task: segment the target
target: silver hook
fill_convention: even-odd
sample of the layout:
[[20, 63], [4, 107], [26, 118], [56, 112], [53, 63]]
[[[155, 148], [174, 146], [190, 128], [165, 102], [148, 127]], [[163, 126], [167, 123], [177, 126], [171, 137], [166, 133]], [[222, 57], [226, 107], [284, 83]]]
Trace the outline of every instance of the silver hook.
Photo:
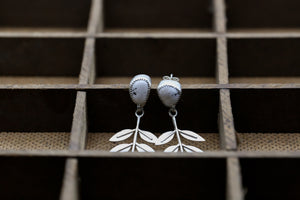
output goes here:
[[170, 74], [170, 76], [164, 76], [163, 79], [166, 80], [173, 80], [179, 82], [180, 79], [177, 77], [173, 77], [173, 74]]

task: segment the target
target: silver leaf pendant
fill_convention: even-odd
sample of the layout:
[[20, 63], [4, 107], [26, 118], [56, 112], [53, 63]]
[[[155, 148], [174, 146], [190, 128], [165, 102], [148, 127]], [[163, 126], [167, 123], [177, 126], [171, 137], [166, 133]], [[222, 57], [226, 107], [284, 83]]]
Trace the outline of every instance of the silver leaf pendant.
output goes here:
[[125, 140], [129, 138], [133, 135], [133, 142], [129, 144], [120, 144], [115, 147], [111, 149], [111, 152], [127, 152], [132, 151], [133, 153], [136, 149], [139, 152], [155, 152], [152, 148], [146, 144], [137, 143], [137, 138], [138, 136], [143, 140], [147, 142], [155, 144], [157, 139], [155, 135], [150, 132], [139, 129], [140, 119], [144, 114], [143, 107], [146, 103], [148, 99], [150, 93], [151, 85], [151, 80], [149, 76], [144, 74], [139, 74], [134, 77], [131, 81], [129, 87], [129, 93], [132, 100], [137, 106], [137, 110], [135, 114], [137, 118], [137, 124], [135, 129], [125, 129], [118, 132], [110, 138], [110, 142], [117, 142]]
[[188, 140], [195, 141], [206, 141], [201, 136], [194, 132], [189, 130], [182, 130], [178, 129], [176, 120], [177, 112], [175, 107], [179, 100], [182, 92], [181, 88], [181, 84], [179, 83], [179, 79], [171, 74], [170, 76], [164, 76], [162, 81], [159, 84], [157, 89], [158, 95], [160, 99], [164, 105], [170, 108], [169, 115], [172, 119], [174, 127], [174, 131], [169, 131], [162, 134], [156, 141], [156, 145], [162, 145], [167, 143], [171, 141], [174, 137], [176, 135], [179, 144], [168, 147], [163, 152], [202, 152], [202, 150], [196, 147], [188, 145], [182, 144], [181, 137], [182, 137]]
[[141, 139], [147, 142], [155, 144], [157, 140], [157, 138], [153, 133], [139, 129], [140, 119], [143, 115], [143, 113], [139, 115], [137, 111], [136, 113], [137, 119], [137, 124], [135, 129], [125, 129], [123, 130], [118, 132], [110, 138], [111, 143], [112, 142], [117, 142], [122, 141], [127, 139], [133, 135], [133, 142], [129, 144], [120, 144], [110, 150], [112, 152], [127, 152], [132, 151], [133, 153], [136, 149], [139, 152], [156, 152], [151, 147], [146, 144], [143, 144], [137, 143], [137, 139], [138, 135], [139, 135]]
[[203, 152], [202, 150], [196, 147], [190, 145], [186, 145], [181, 142], [181, 136], [188, 140], [194, 141], [198, 141], [201, 142], [206, 140], [196, 133], [192, 131], [186, 130], [182, 130], [178, 129], [176, 121], [176, 118], [177, 112], [174, 114], [173, 115], [171, 111], [170, 113], [169, 113], [172, 118], [173, 123], [175, 131], [169, 131], [164, 133], [157, 139], [156, 144], [157, 145], [162, 145], [167, 143], [171, 141], [174, 137], [176, 135], [178, 142], [178, 144], [176, 145], [170, 146], [165, 149], [164, 152], [179, 152], [177, 151], [184, 152], [188, 152], [190, 153], [195, 152]]

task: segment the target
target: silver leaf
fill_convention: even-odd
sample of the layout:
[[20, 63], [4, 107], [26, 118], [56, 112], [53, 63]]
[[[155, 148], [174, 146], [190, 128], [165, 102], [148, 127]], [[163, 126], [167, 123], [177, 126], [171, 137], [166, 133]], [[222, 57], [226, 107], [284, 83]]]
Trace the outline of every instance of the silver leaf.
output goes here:
[[179, 148], [179, 143], [178, 145], [174, 145], [169, 147], [164, 150], [164, 152], [177, 152]]
[[201, 137], [201, 136], [196, 133], [192, 131], [186, 130], [179, 130], [179, 131], [181, 135], [182, 136], [187, 139], [193, 141], [205, 141], [205, 139]]
[[136, 143], [136, 148], [138, 151], [139, 152], [155, 152], [154, 149], [153, 149], [149, 146], [145, 144], [142, 144]]
[[180, 147], [176, 148], [173, 152], [178, 152], [179, 148]]
[[125, 129], [123, 130], [118, 132], [114, 135], [111, 137], [109, 141], [114, 142], [122, 141], [128, 138], [132, 135], [135, 130], [136, 129]]
[[185, 151], [188, 152], [204, 152], [202, 150], [198, 148], [193, 146], [187, 145], [182, 144]]
[[163, 133], [157, 140], [155, 144], [157, 145], [161, 145], [165, 144], [169, 142], [173, 139], [175, 131], [170, 131]]
[[151, 143], [156, 143], [157, 137], [153, 134], [150, 132], [142, 130], [139, 130], [140, 137], [145, 141]]
[[111, 152], [127, 152], [131, 149], [132, 143], [128, 144], [121, 144], [116, 146], [109, 151]]

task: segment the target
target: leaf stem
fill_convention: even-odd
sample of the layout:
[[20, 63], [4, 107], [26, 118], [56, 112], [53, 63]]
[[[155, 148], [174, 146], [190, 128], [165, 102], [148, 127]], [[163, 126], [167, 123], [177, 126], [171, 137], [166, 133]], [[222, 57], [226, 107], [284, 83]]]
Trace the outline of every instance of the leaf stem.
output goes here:
[[137, 135], [139, 130], [140, 118], [142, 117], [137, 115], [137, 123], [134, 135], [133, 145], [132, 147], [132, 151], [133, 153], [136, 145]]
[[183, 148], [180, 137], [179, 133], [179, 129], [177, 128], [176, 117], [174, 116], [172, 116], [172, 120], [175, 130], [179, 145], [181, 153], [182, 151], [183, 153]]

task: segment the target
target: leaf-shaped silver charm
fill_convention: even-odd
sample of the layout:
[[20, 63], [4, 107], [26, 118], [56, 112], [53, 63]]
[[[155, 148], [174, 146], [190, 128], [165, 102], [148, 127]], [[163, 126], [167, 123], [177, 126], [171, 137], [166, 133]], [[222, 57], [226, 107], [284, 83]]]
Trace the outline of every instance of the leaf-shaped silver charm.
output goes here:
[[154, 149], [153, 149], [149, 146], [145, 144], [142, 144], [136, 143], [136, 148], [138, 151], [139, 152], [155, 152]]
[[116, 146], [109, 151], [111, 152], [127, 152], [131, 149], [132, 143], [128, 144], [121, 144]]
[[192, 131], [186, 130], [179, 130], [179, 131], [181, 135], [182, 136], [187, 139], [193, 141], [205, 141], [205, 139], [201, 137], [201, 136], [196, 133]]
[[164, 150], [164, 152], [177, 152], [179, 148], [179, 143], [178, 145], [174, 145], [169, 147]]
[[175, 131], [170, 131], [163, 133], [157, 140], [155, 144], [158, 145], [162, 145], [167, 143], [172, 140], [175, 134]]
[[151, 143], [156, 143], [157, 139], [157, 137], [153, 134], [150, 132], [142, 130], [139, 130], [140, 137], [145, 141]]
[[132, 135], [135, 130], [136, 129], [125, 129], [123, 130], [118, 132], [114, 135], [111, 137], [109, 141], [114, 142], [122, 141], [128, 138]]
[[202, 150], [198, 148], [193, 146], [181, 144], [183, 145], [183, 149], [187, 152], [191, 153], [194, 152], [204, 152]]

